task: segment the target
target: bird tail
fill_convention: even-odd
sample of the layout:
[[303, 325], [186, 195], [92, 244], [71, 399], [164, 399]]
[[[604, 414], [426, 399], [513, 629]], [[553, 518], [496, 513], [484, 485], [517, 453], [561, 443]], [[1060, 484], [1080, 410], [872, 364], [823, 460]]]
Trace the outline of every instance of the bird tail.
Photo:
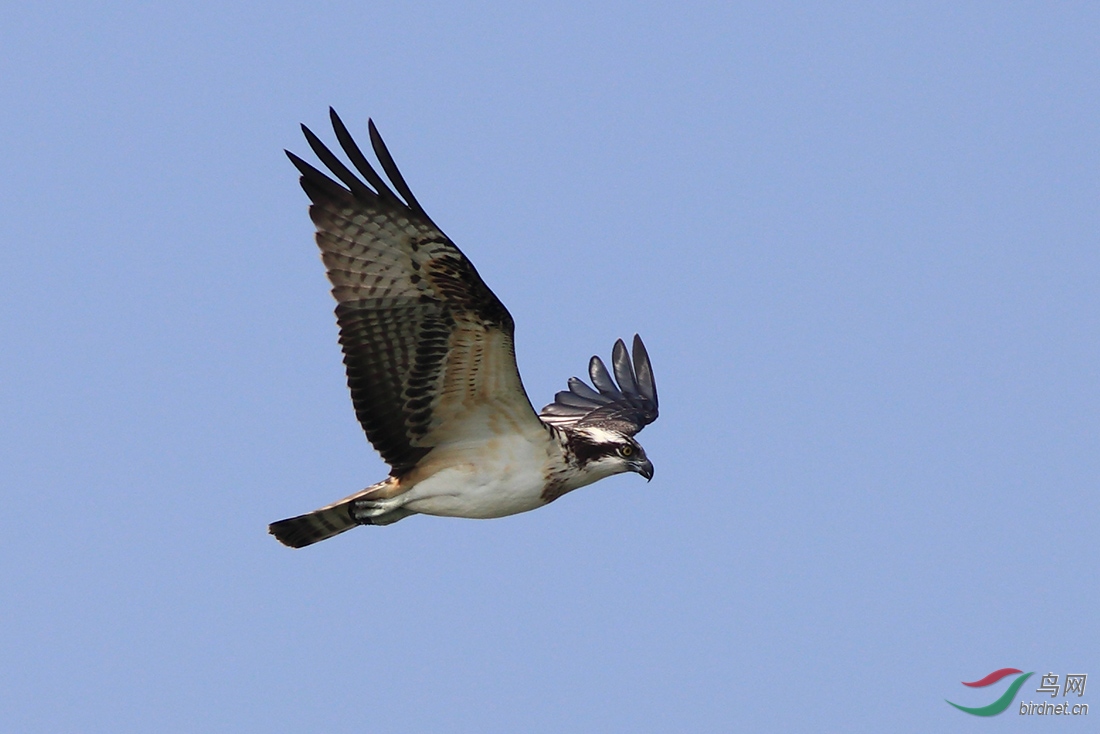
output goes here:
[[377, 493], [392, 482], [391, 478], [360, 491], [337, 502], [306, 514], [274, 522], [269, 525], [269, 533], [286, 546], [294, 548], [301, 548], [337, 535], [363, 523], [354, 519], [351, 512], [351, 506], [354, 501], [365, 498], [373, 493]]

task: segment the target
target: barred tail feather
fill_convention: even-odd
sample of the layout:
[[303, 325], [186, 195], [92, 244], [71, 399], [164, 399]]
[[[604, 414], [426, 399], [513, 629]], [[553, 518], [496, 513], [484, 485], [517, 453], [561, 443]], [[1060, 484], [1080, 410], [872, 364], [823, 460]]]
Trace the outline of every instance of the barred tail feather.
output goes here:
[[294, 548], [301, 548], [337, 535], [357, 525], [350, 515], [350, 500], [336, 506], [318, 510], [299, 516], [278, 521], [269, 525], [269, 533], [286, 546]]
[[294, 548], [301, 548], [329, 538], [344, 532], [362, 523], [352, 517], [351, 506], [354, 501], [368, 497], [373, 493], [384, 492], [392, 483], [393, 479], [388, 479], [358, 492], [337, 502], [306, 514], [274, 522], [269, 525], [269, 533], [286, 546]]

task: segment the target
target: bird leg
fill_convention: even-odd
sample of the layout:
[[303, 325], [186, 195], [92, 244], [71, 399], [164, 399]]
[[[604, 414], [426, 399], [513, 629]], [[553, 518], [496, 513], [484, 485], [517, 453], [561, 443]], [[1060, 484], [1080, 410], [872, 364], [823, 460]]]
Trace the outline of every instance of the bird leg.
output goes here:
[[387, 525], [416, 513], [411, 510], [402, 507], [405, 498], [396, 497], [385, 499], [366, 499], [352, 501], [349, 512], [353, 520], [362, 525]]

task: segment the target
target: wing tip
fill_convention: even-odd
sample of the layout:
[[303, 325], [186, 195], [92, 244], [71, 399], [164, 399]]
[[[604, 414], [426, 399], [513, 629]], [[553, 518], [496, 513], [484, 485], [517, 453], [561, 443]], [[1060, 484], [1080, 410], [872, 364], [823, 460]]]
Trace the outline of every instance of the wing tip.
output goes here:
[[[355, 198], [373, 203], [376, 198], [408, 210], [435, 226], [409, 188], [387, 148], [372, 118], [368, 118], [368, 131], [374, 153], [388, 181], [376, 172], [358, 147], [346, 126], [333, 106], [329, 106], [330, 121], [342, 148], [358, 171], [365, 177], [367, 184], [352, 172], [321, 140], [305, 123], [300, 124], [300, 128], [310, 147], [318, 158]], [[318, 177], [323, 178], [334, 187], [343, 188], [327, 174], [314, 167], [290, 152], [286, 152], [303, 176], [310, 178], [313, 183], [327, 187]]]
[[557, 393], [553, 401], [540, 411], [540, 416], [552, 424], [580, 424], [585, 422], [611, 424], [632, 435], [657, 419], [659, 413], [651, 362], [639, 335], [635, 333], [633, 341], [633, 352], [628, 352], [623, 339], [618, 339], [613, 348], [612, 360], [613, 374], [597, 354], [589, 359], [589, 373], [594, 389], [578, 378], [569, 378], [569, 390]]

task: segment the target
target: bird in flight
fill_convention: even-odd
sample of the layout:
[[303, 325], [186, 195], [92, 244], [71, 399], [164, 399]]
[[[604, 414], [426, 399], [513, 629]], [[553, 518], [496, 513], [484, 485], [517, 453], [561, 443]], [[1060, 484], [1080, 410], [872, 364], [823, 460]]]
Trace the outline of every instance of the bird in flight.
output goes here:
[[392, 469], [386, 479], [313, 512], [272, 523], [268, 531], [286, 546], [301, 548], [360, 525], [387, 525], [414, 514], [491, 519], [536, 509], [575, 489], [621, 472], [635, 472], [651, 480], [654, 467], [634, 436], [658, 417], [658, 400], [651, 363], [641, 339], [635, 334], [631, 355], [621, 339], [614, 346], [610, 369], [595, 355], [588, 364], [592, 387], [575, 377], [537, 414], [523, 388], [514, 356], [514, 320], [471, 263], [427, 215], [403, 179], [372, 121], [367, 121], [371, 145], [389, 184], [371, 165], [333, 109], [329, 110], [336, 137], [358, 176], [303, 124], [303, 132], [313, 152], [339, 182], [287, 150], [287, 154], [301, 174], [300, 184], [312, 202], [309, 210], [333, 292], [348, 383], [355, 412], [369, 440]]

